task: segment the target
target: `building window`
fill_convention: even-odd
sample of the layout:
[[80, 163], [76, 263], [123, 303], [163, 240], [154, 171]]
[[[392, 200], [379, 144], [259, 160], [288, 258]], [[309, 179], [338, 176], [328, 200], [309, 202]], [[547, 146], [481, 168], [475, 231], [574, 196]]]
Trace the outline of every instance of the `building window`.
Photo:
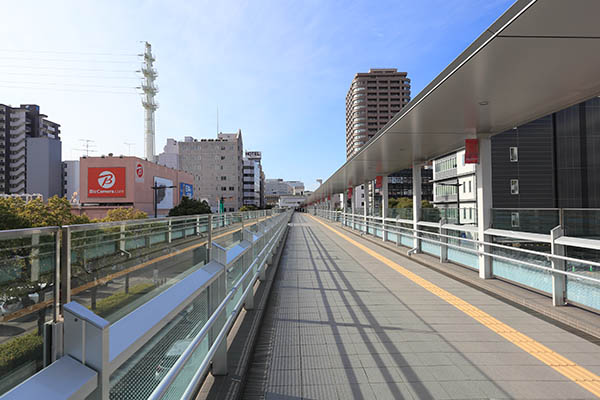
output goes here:
[[225, 187], [221, 187], [222, 192], [223, 191], [226, 191], [228, 189]]
[[221, 181], [225, 181], [226, 180], [226, 176], [221, 176]]
[[229, 187], [230, 192], [231, 191], [234, 191], [235, 189], [235, 187]]
[[469, 193], [472, 193], [472, 181], [468, 181], [469, 191]]
[[511, 227], [520, 227], [519, 214], [518, 212], [512, 212], [511, 215]]
[[516, 147], [510, 147], [509, 149], [510, 157], [510, 161], [513, 162], [518, 162], [518, 148]]
[[221, 160], [225, 160], [225, 156], [221, 156], [220, 158]]
[[510, 186], [511, 194], [514, 195], [520, 194], [519, 193], [519, 183], [518, 179], [511, 179], [510, 182]]

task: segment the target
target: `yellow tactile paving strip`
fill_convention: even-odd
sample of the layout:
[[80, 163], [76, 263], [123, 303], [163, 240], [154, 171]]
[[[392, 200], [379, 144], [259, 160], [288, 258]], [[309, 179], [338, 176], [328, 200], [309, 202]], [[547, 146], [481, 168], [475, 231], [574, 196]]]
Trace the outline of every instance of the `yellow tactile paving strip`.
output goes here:
[[388, 266], [418, 285], [450, 304], [515, 345], [595, 395], [600, 397], [600, 377], [547, 347], [488, 314], [480, 309], [421, 277], [336, 230], [314, 217], [309, 216], [314, 220], [337, 235]]

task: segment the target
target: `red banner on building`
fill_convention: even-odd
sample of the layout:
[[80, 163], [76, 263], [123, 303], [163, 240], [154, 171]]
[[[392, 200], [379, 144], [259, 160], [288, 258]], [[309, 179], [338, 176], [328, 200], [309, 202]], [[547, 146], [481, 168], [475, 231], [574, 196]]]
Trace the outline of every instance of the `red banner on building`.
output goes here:
[[380, 188], [382, 187], [383, 177], [381, 176], [376, 176], [375, 183], [375, 188], [379, 189]]
[[88, 197], [126, 197], [126, 173], [124, 167], [95, 167], [93, 168], [88, 168]]
[[465, 139], [465, 164], [478, 164], [479, 160], [479, 152], [478, 139]]
[[351, 199], [353, 194], [353, 188], [351, 187], [349, 188], [348, 189], [348, 199]]
[[331, 195], [328, 195], [328, 201], [332, 200], [331, 199]]

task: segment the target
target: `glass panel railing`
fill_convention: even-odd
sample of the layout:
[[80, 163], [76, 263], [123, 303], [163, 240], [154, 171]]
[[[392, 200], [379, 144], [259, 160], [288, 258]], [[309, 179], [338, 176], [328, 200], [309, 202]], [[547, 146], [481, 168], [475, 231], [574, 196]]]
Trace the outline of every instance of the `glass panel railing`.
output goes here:
[[560, 213], [558, 209], [492, 209], [492, 228], [506, 230], [518, 231], [534, 233], [549, 234], [551, 230], [560, 224]]
[[208, 216], [200, 218], [182, 218], [120, 223], [96, 224], [71, 227], [71, 297], [110, 322], [114, 322], [176, 282], [207, 262], [206, 242], [208, 238]]
[[521, 285], [529, 287], [548, 294], [552, 294], [552, 277], [549, 272], [535, 267], [537, 265], [544, 267], [551, 267], [551, 263], [548, 258], [542, 255], [533, 254], [520, 251], [520, 249], [536, 251], [542, 253], [550, 253], [550, 245], [546, 243], [535, 242], [513, 238], [503, 237], [494, 237], [494, 242], [506, 246], [514, 247], [516, 250], [494, 247], [490, 248], [492, 253], [503, 258], [492, 257], [492, 270], [494, 275], [508, 280]]
[[563, 222], [566, 236], [578, 237], [583, 238], [599, 240], [600, 238], [600, 209], [563, 209]]
[[41, 369], [43, 365], [43, 340], [42, 336], [45, 323], [53, 318], [55, 281], [57, 266], [57, 236], [58, 228], [42, 228], [40, 229], [28, 229], [0, 232], [0, 311], [2, 315], [2, 328], [0, 332], [0, 394], [4, 393]]
[[413, 216], [413, 209], [411, 208], [389, 208], [387, 213], [389, 218], [396, 218], [403, 219], [412, 220]]

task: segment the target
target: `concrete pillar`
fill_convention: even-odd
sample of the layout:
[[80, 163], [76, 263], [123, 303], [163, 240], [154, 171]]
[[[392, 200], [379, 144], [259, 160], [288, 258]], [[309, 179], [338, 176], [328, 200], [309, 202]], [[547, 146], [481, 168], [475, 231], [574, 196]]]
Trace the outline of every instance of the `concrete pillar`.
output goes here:
[[[565, 305], [566, 277], [564, 274], [552, 274], [552, 284], [553, 306], [560, 306]], [[565, 256], [565, 251], [564, 246], [555, 243], [555, 240], [564, 235], [564, 230], [562, 226], [558, 226], [551, 230], [551, 251], [553, 255]], [[566, 265], [565, 260], [557, 259], [552, 259], [552, 268], [557, 270], [564, 271], [566, 270]]]
[[387, 215], [389, 195], [388, 184], [388, 176], [384, 175], [382, 178], [382, 183], [381, 194], [382, 202], [381, 206], [382, 226], [383, 230], [382, 235], [384, 242], [388, 240], [388, 236], [386, 228], [386, 223], [385, 223]]
[[420, 243], [419, 234], [416, 232], [419, 228], [418, 223], [420, 219], [421, 215], [422, 182], [421, 173], [422, 163], [413, 162], [412, 171], [412, 181], [413, 203], [413, 228], [415, 232], [413, 232], [413, 248], [417, 253], [420, 252]]
[[341, 222], [343, 226], [346, 226], [346, 218], [347, 206], [348, 196], [347, 191], [345, 188], [342, 194], [342, 203], [341, 207], [342, 213], [341, 218]]
[[[476, 169], [477, 205], [477, 214], [479, 251], [489, 253], [491, 248], [483, 243], [491, 241], [491, 237], [486, 237], [485, 232], [491, 225], [492, 191], [492, 177], [491, 154], [491, 141], [490, 137], [479, 138], [479, 163]], [[488, 279], [492, 277], [492, 264], [491, 257], [481, 254], [479, 256], [479, 276], [483, 279]]]

